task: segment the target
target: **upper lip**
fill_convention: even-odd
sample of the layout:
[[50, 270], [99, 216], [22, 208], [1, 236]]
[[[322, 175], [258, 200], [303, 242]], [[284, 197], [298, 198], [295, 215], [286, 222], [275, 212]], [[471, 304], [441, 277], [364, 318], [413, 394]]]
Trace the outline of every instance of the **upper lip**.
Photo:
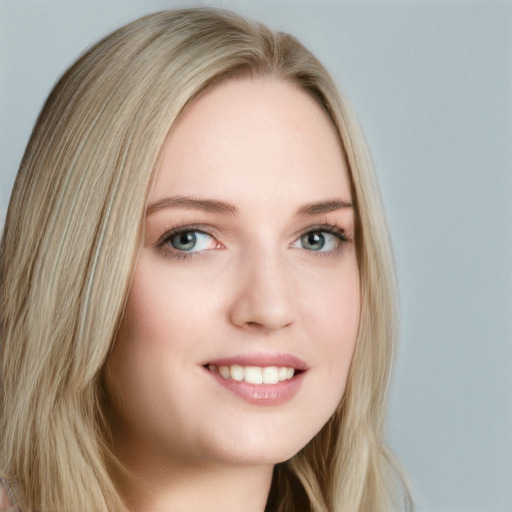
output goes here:
[[308, 365], [302, 360], [294, 355], [288, 354], [258, 353], [250, 353], [227, 357], [223, 357], [207, 361], [203, 366], [211, 365], [220, 366], [229, 366], [233, 365], [248, 366], [255, 366], [266, 367], [270, 366], [287, 367], [291, 367], [297, 370], [303, 371], [308, 369]]

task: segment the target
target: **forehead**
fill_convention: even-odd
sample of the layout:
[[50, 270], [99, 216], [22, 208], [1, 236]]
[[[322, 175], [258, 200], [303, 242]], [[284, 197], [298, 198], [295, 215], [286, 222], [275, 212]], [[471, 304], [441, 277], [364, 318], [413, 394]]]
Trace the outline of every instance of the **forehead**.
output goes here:
[[303, 201], [306, 194], [308, 201], [322, 200], [326, 197], [338, 196], [350, 201], [350, 189], [347, 167], [337, 132], [327, 114], [312, 97], [292, 84], [269, 78], [231, 80], [206, 93], [186, 108], [169, 133], [163, 148], [161, 161], [151, 199], [158, 200], [169, 194], [217, 196], [230, 201], [248, 201], [267, 197], [273, 200]]

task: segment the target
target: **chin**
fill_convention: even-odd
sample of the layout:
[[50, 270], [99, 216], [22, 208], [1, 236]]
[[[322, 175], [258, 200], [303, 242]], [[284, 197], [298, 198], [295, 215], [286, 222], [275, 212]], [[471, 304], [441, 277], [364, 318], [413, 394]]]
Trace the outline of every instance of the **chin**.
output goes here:
[[267, 432], [263, 429], [258, 432], [253, 431], [244, 433], [239, 429], [235, 436], [231, 436], [227, 439], [210, 440], [206, 448], [211, 454], [212, 458], [223, 459], [228, 463], [242, 465], [275, 465], [289, 460], [307, 445], [315, 436], [322, 427], [323, 424], [316, 428], [311, 429], [306, 432], [297, 432], [297, 426], [280, 429], [274, 425], [273, 432]]

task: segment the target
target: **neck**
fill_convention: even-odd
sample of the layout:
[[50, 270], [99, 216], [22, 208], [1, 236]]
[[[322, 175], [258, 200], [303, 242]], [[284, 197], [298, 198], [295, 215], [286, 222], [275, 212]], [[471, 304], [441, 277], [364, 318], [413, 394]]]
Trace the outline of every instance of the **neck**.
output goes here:
[[210, 512], [240, 512], [264, 512], [271, 483], [273, 469], [273, 465], [244, 465], [220, 463], [202, 460], [190, 463], [168, 464], [164, 467], [160, 465], [135, 465], [129, 461], [121, 461], [127, 471], [116, 471], [113, 475], [126, 506], [126, 512], [166, 512], [177, 509], [181, 512], [193, 512], [206, 509]]

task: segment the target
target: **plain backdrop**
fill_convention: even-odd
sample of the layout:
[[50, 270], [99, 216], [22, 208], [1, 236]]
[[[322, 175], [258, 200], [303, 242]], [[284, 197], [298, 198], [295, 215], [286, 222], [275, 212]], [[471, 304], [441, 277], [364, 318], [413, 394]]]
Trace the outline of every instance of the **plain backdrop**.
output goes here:
[[14, 177], [36, 116], [53, 83], [83, 50], [113, 29], [141, 15], [166, 8], [206, 4], [230, 8], [299, 37], [330, 70], [358, 113], [376, 164], [395, 249], [402, 314], [401, 342], [392, 385], [388, 431], [389, 442], [404, 464], [412, 482], [418, 512], [512, 512], [512, 59], [512, 3], [507, 1], [299, 1], [245, 1], [179, 2], [168, 0], [52, 1], [0, 0], [0, 221], [4, 216]]

